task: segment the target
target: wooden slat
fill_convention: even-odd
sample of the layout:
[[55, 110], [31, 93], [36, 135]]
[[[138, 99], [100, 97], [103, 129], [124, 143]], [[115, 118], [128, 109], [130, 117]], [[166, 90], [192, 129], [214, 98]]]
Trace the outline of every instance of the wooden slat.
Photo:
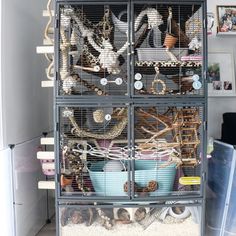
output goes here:
[[51, 26], [48, 30], [48, 34], [54, 34], [54, 28], [52, 27]]
[[54, 81], [50, 80], [46, 81], [41, 81], [41, 87], [54, 87]]
[[44, 53], [53, 54], [54, 52], [54, 47], [52, 46], [40, 46], [36, 47], [36, 53], [39, 54], [46, 54]]
[[43, 41], [43, 45], [48, 46], [49, 45], [53, 45], [53, 42], [51, 40], [45, 39]]
[[39, 181], [38, 184], [38, 189], [50, 189], [55, 190], [55, 182], [53, 181]]
[[38, 152], [37, 153], [37, 159], [44, 160], [54, 160], [55, 159], [54, 154], [54, 152], [48, 151], [40, 151]]
[[50, 163], [48, 162], [44, 162], [46, 163], [42, 163], [42, 169], [45, 170], [55, 170], [55, 163], [54, 162]]
[[48, 137], [44, 138], [41, 138], [40, 141], [41, 145], [54, 145], [54, 137]]
[[[43, 17], [49, 17], [50, 15], [49, 16], [49, 11], [47, 10], [43, 10], [43, 15], [42, 13]], [[51, 10], [51, 13], [53, 17], [54, 15], [54, 10]]]
[[182, 177], [179, 179], [179, 183], [183, 185], [200, 185], [201, 183], [201, 178], [198, 176], [190, 176], [188, 177]]
[[[50, 74], [54, 74], [54, 67], [53, 67], [50, 72]], [[48, 68], [47, 69], [46, 67], [45, 72], [47, 75]]]
[[228, 37], [228, 35], [235, 36], [235, 31], [230, 31], [232, 32], [217, 32], [216, 36], [223, 36], [227, 35]]

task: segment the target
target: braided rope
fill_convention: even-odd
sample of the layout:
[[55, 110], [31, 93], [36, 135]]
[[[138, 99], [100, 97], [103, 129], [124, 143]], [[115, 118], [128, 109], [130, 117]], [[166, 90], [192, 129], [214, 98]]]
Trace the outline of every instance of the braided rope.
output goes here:
[[123, 118], [118, 124], [114, 126], [107, 132], [103, 134], [97, 134], [87, 131], [81, 129], [76, 122], [74, 117], [69, 117], [70, 121], [74, 127], [74, 129], [72, 129], [72, 134], [73, 134], [80, 137], [88, 137], [98, 139], [113, 139], [121, 135], [121, 134], [125, 128], [128, 122], [128, 118], [126, 117]]
[[129, 44], [127, 41], [122, 47], [123, 48], [120, 48], [117, 52], [118, 56], [119, 55], [123, 54], [126, 50]]
[[72, 19], [76, 22], [83, 37], [87, 37], [87, 38], [89, 42], [92, 46], [93, 48], [99, 52], [101, 52], [101, 48], [97, 45], [93, 39], [93, 32], [83, 25], [83, 24], [79, 18], [79, 17], [73, 14], [71, 15]]
[[54, 78], [53, 70], [54, 66], [54, 60], [52, 60], [48, 67], [46, 71], [46, 75], [49, 80], [53, 80]]
[[47, 6], [47, 10], [49, 14], [49, 20], [45, 28], [44, 35], [45, 39], [46, 39], [52, 43], [53, 45], [53, 41], [48, 35], [49, 28], [52, 22], [53, 17], [51, 11], [50, 7], [52, 0], [48, 0]]
[[[47, 6], [47, 10], [49, 14], [49, 20], [45, 28], [44, 33], [44, 38], [50, 42], [52, 44], [54, 43], [53, 39], [49, 37], [49, 29], [52, 22], [53, 17], [52, 14], [50, 6], [51, 6], [52, 0], [48, 0]], [[54, 78], [52, 71], [54, 66], [54, 59], [49, 57], [49, 55], [48, 54], [44, 54], [46, 59], [47, 59], [49, 63], [50, 61], [50, 63], [47, 68], [46, 71], [46, 75], [49, 80], [53, 80]]]
[[77, 79], [82, 85], [86, 87], [90, 90], [94, 91], [98, 94], [97, 95], [101, 96], [102, 95], [106, 95], [104, 96], [108, 95], [107, 93], [103, 91], [99, 88], [93, 84], [88, 83], [87, 81], [82, 79], [78, 76]]
[[62, 58], [62, 63], [60, 71], [61, 75], [61, 79], [64, 80], [66, 77], [69, 71], [68, 68], [68, 50], [70, 46], [70, 41], [69, 43], [66, 37], [65, 30], [63, 28], [60, 30], [61, 40], [62, 42], [60, 46]]
[[123, 131], [127, 125], [128, 124], [127, 109], [125, 109], [123, 113], [124, 116], [119, 123], [113, 126], [110, 130], [103, 134], [98, 134], [87, 131], [84, 130], [79, 127], [74, 117], [73, 116], [69, 116], [69, 119], [74, 128], [71, 131], [71, 133], [77, 136], [82, 137], [88, 137], [98, 139], [113, 139], [119, 136]]

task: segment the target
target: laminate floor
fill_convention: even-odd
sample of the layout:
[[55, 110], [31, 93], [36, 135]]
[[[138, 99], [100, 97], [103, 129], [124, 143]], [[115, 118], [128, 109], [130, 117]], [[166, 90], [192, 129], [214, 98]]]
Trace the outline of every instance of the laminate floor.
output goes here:
[[56, 229], [55, 220], [52, 220], [52, 223], [45, 225], [41, 230], [36, 236], [55, 236], [56, 234]]

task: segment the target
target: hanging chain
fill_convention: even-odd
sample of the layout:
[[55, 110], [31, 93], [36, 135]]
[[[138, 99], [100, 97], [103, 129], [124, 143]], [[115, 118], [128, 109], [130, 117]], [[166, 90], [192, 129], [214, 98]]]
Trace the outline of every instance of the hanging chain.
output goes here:
[[[185, 25], [186, 31], [188, 35], [188, 37], [192, 39], [193, 38], [198, 35], [200, 31], [202, 26], [202, 21], [201, 23], [199, 12], [197, 16], [195, 15], [194, 14], [194, 5], [192, 5], [192, 14], [186, 22]], [[192, 27], [191, 25], [192, 23]]]
[[103, 19], [101, 23], [102, 27], [102, 34], [105, 39], [108, 39], [110, 35], [113, 28], [111, 25], [109, 18], [110, 12], [109, 7], [106, 7], [105, 12]]
[[84, 24], [85, 25], [89, 28], [93, 29], [94, 35], [98, 36], [99, 39], [101, 35], [104, 38], [109, 38], [110, 35], [113, 28], [111, 25], [110, 18], [110, 10], [108, 6], [106, 6], [104, 11], [104, 15], [101, 21], [96, 24], [92, 23], [86, 16], [82, 10], [80, 9], [76, 12], [78, 17]]
[[171, 33], [171, 23], [173, 15], [172, 14], [172, 9], [170, 6], [168, 9], [169, 15], [168, 13], [167, 26], [167, 31], [170, 35]]
[[90, 52], [89, 51], [88, 47], [87, 45], [83, 45], [83, 54], [86, 61], [86, 63], [87, 63], [92, 66], [99, 65], [99, 59], [96, 57]]

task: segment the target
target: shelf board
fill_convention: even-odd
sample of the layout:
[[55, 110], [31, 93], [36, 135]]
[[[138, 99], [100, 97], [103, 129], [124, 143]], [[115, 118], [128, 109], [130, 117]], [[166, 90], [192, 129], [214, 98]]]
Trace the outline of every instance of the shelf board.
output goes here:
[[217, 32], [217, 34], [215, 35], [220, 36], [230, 36], [228, 35], [232, 36], [236, 36], [236, 32]]
[[55, 163], [53, 162], [44, 162], [46, 163], [42, 163], [42, 169], [45, 170], [55, 170]]
[[41, 145], [54, 145], [54, 137], [49, 137], [45, 138], [41, 138], [40, 141]]
[[[49, 17], [50, 15], [48, 10], [43, 10], [42, 16], [45, 17]], [[51, 10], [51, 13], [53, 17], [54, 15], [54, 10]]]
[[43, 45], [48, 46], [52, 46], [53, 44], [53, 39], [52, 41], [47, 39], [44, 39], [43, 41]]
[[140, 67], [160, 67], [169, 68], [174, 67], [172, 68], [179, 67], [198, 67], [202, 66], [202, 61], [137, 61], [135, 64], [135, 66]]
[[55, 181], [39, 181], [38, 184], [38, 189], [48, 189], [55, 190]]
[[36, 47], [36, 53], [39, 54], [48, 54], [46, 53], [50, 54], [53, 54], [54, 52], [54, 46], [40, 46]]
[[179, 73], [180, 68], [194, 68], [196, 69], [201, 67], [202, 65], [202, 61], [137, 61], [135, 64], [135, 72], [147, 75], [151, 75], [156, 73], [155, 71], [155, 67], [158, 67], [160, 71], [161, 74], [168, 75], [174, 75]]
[[55, 159], [54, 152], [48, 151], [41, 151], [37, 152], [37, 159], [44, 160], [54, 160]]
[[41, 87], [54, 87], [54, 81], [50, 80], [46, 80], [48, 81], [41, 81]]

